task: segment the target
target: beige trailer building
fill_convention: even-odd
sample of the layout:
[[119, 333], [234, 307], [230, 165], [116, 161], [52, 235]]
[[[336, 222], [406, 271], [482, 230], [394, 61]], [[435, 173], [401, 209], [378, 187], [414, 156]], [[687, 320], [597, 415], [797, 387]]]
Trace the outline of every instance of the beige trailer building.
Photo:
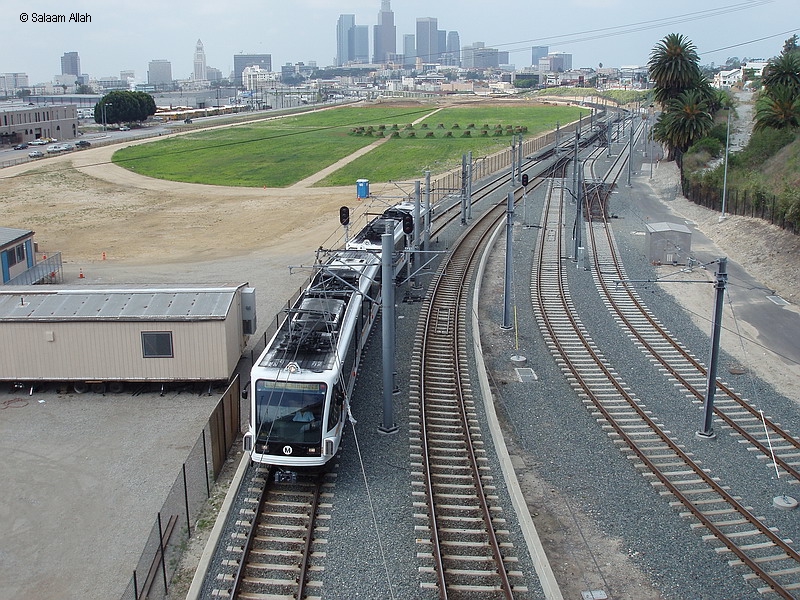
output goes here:
[[99, 289], [45, 289], [41, 291], [31, 287], [0, 291], [0, 380], [16, 382], [72, 381], [77, 391], [84, 391], [90, 383], [137, 382], [217, 381], [228, 380], [235, 369], [250, 335], [255, 331], [255, 292], [243, 284], [231, 287], [159, 289], [135, 288]]

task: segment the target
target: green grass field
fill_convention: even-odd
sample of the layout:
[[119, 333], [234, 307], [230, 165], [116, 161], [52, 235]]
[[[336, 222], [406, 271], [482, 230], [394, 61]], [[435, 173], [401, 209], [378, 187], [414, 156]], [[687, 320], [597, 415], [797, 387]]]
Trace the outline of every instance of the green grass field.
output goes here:
[[[344, 167], [321, 182], [322, 186], [353, 185], [356, 179], [365, 178], [375, 182], [419, 177], [427, 170], [437, 173], [459, 164], [463, 153], [484, 154], [511, 145], [511, 135], [494, 136], [496, 126], [527, 128], [526, 138], [553, 128], [557, 122], [564, 124], [589, 111], [575, 107], [549, 106], [512, 107], [478, 106], [449, 108], [438, 112], [413, 128], [416, 137], [410, 139], [408, 125], [433, 111], [433, 106], [404, 106], [348, 107], [190, 134], [122, 149], [113, 154], [114, 163], [143, 175], [177, 181], [244, 187], [286, 187], [311, 175], [375, 141], [378, 137], [354, 133], [355, 129], [372, 127], [376, 133], [383, 125], [383, 135], [390, 136], [396, 124], [399, 136]], [[484, 124], [489, 126], [488, 136], [481, 137]], [[470, 137], [461, 137], [471, 123]], [[434, 137], [424, 137], [431, 131]]]

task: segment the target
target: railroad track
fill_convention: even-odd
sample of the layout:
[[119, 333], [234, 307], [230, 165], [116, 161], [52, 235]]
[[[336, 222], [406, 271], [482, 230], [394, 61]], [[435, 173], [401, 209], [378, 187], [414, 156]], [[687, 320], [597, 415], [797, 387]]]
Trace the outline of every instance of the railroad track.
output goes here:
[[480, 426], [475, 411], [467, 360], [465, 321], [468, 312], [466, 304], [476, 259], [485, 247], [491, 230], [505, 217], [507, 206], [503, 203], [490, 209], [464, 233], [450, 255], [442, 263], [423, 304], [417, 330], [411, 372], [416, 374], [410, 385], [410, 416], [413, 492], [418, 513], [422, 589], [437, 589], [440, 598], [463, 597], [522, 598], [528, 593], [525, 576], [517, 567], [518, 561], [495, 489], [495, 484], [488, 466]]
[[213, 597], [247, 600], [265, 600], [296, 599], [317, 600], [323, 597], [321, 576], [325, 551], [327, 527], [324, 523], [330, 518], [331, 483], [327, 474], [305, 475], [288, 474], [285, 478], [277, 471], [264, 465], [250, 465], [258, 470], [246, 492], [248, 508], [242, 510], [226, 549], [227, 557], [222, 561], [223, 565], [231, 568], [231, 572], [218, 577], [218, 586], [212, 593]]
[[[683, 388], [694, 404], [702, 405], [705, 399], [708, 373], [704, 364], [679, 342], [650, 311], [630, 283], [621, 261], [611, 227], [605, 217], [594, 218], [590, 211], [588, 220], [589, 242], [592, 249], [594, 280], [604, 302], [614, 316], [619, 326], [625, 330], [641, 351], [650, 356], [672, 382]], [[714, 413], [718, 422], [727, 430], [741, 437], [765, 461], [762, 465], [780, 470], [781, 477], [789, 476], [791, 484], [800, 484], [800, 440], [752, 405], [750, 401], [736, 392], [732, 386], [717, 379]]]
[[773, 592], [784, 598], [794, 598], [800, 587], [800, 557], [787, 541], [729, 492], [729, 488], [694, 460], [656, 419], [602, 355], [579, 319], [571, 302], [564, 265], [563, 212], [565, 203], [563, 182], [553, 183], [541, 221], [542, 232], [536, 250], [531, 279], [531, 296], [535, 314], [548, 347], [573, 388], [617, 445], [634, 461], [638, 470], [686, 517], [693, 519], [693, 525], [708, 531], [703, 537], [718, 553], [731, 555], [730, 565], [746, 567], [745, 579], [760, 580], [759, 592]]

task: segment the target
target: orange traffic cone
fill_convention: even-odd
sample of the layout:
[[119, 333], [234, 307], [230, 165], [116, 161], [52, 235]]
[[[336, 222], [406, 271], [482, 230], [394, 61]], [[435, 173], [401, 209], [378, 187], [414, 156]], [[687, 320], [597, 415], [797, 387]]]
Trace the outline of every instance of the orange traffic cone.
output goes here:
[[82, 269], [79, 269], [79, 278], [82, 279], [85, 277], [82, 271]]

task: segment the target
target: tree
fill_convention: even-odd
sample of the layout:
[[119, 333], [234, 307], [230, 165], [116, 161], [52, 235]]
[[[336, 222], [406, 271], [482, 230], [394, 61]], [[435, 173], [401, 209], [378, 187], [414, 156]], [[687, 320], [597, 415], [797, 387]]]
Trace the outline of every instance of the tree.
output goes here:
[[144, 92], [112, 91], [104, 96], [95, 106], [94, 115], [95, 123], [119, 123], [137, 121], [143, 121], [156, 112], [156, 106], [152, 96]]
[[792, 129], [800, 126], [800, 50], [797, 45], [798, 36], [794, 35], [785, 42], [782, 53], [776, 58], [770, 60], [764, 72], [762, 81], [764, 88], [756, 105], [755, 124], [755, 131], [761, 131], [768, 128], [781, 129]]
[[800, 47], [798, 47], [798, 36], [796, 33], [785, 41], [783, 49], [781, 54], [788, 54], [797, 51]]
[[702, 91], [695, 89], [689, 89], [669, 101], [653, 128], [653, 138], [666, 146], [670, 152], [679, 162], [682, 155], [693, 143], [707, 136], [713, 126], [713, 118], [711, 113], [708, 109], [708, 100]]
[[686, 90], [695, 87], [703, 78], [698, 64], [699, 58], [694, 44], [681, 34], [669, 34], [655, 46], [650, 56], [648, 67], [650, 78], [655, 82], [654, 91], [655, 100], [664, 108], [671, 99], [677, 97]]
[[756, 105], [756, 109], [754, 131], [761, 131], [768, 128], [779, 129], [791, 129], [800, 126], [800, 97], [795, 90], [788, 86], [778, 85], [771, 88], [760, 97]]
[[800, 53], [796, 52], [791, 52], [787, 53], [782, 53], [780, 56], [769, 61], [764, 73], [762, 83], [768, 90], [775, 87], [782, 86], [790, 88], [796, 93], [800, 93]]

